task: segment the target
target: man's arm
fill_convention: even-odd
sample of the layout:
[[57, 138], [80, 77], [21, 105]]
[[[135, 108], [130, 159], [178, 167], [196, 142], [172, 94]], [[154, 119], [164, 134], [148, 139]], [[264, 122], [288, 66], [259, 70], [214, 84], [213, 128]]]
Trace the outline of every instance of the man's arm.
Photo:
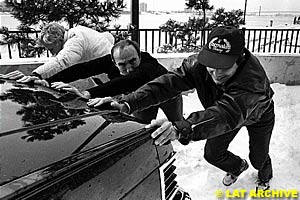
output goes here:
[[[192, 137], [193, 141], [212, 138], [242, 127], [243, 126], [252, 124], [259, 120], [263, 114], [272, 104], [272, 100], [264, 94], [255, 94], [247, 91], [243, 91], [238, 92], [234, 91], [234, 93], [225, 93], [220, 100], [216, 101], [215, 104], [207, 108], [203, 111], [193, 112], [188, 116], [187, 120], [192, 126], [194, 133]], [[203, 121], [207, 121], [206, 123], [202, 123]]]
[[118, 69], [114, 64], [111, 59], [110, 54], [107, 55], [93, 60], [92, 60], [88, 62], [77, 64], [70, 67], [46, 79], [49, 83], [62, 81], [67, 83], [75, 81], [79, 79], [87, 78], [96, 75], [103, 73], [107, 73], [109, 77], [110, 78], [114, 78], [120, 76], [119, 70]]
[[142, 65], [138, 67], [135, 71], [131, 72], [127, 75], [122, 76], [115, 78], [112, 80], [103, 84], [87, 90], [91, 95], [92, 98], [98, 97], [102, 97], [113, 96], [117, 95], [131, 92], [137, 89], [148, 82], [165, 73], [167, 71], [161, 72], [159, 67], [155, 66], [155, 64], [151, 63], [143, 63]]
[[151, 81], [144, 85], [134, 92], [125, 96], [122, 100], [128, 103], [130, 107], [132, 112], [145, 109], [150, 107], [154, 105], [158, 105], [170, 99], [175, 97], [183, 91], [186, 91], [194, 88], [195, 87], [192, 76], [193, 71], [191, 70], [191, 66], [183, 63], [181, 67], [176, 70], [176, 72], [170, 72], [155, 79]]
[[[85, 96], [85, 98], [89, 98], [104, 97], [113, 96], [126, 93], [131, 92], [135, 90], [146, 83], [152, 80], [156, 77], [167, 72], [167, 70], [161, 70], [162, 66], [155, 66], [159, 64], [150, 62], [148, 63], [144, 63], [135, 70], [136, 71], [131, 72], [127, 75], [117, 77], [103, 84], [87, 90], [88, 91], [80, 92], [73, 87], [67, 84], [60, 82], [56, 78], [56, 83], [51, 85], [59, 89], [63, 88], [70, 91], [74, 91], [81, 96]], [[69, 76], [76, 73], [77, 69], [78, 68], [72, 67], [58, 74], [53, 76], [53, 77], [57, 76], [61, 76], [63, 78], [69, 74]], [[87, 73], [84, 71], [87, 71], [85, 67], [84, 68], [80, 67], [83, 71], [82, 70], [82, 74]], [[94, 70], [99, 70], [100, 66], [95, 65], [96, 69]], [[69, 72], [65, 76], [65, 71]], [[71, 78], [75, 78], [72, 75]], [[74, 69], [74, 71], [70, 71]], [[112, 69], [108, 69], [108, 71], [110, 70]]]

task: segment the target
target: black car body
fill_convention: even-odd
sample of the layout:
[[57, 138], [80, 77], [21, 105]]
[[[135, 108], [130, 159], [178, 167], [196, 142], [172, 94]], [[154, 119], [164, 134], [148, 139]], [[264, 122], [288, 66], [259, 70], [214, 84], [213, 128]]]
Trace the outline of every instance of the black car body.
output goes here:
[[174, 162], [174, 152], [171, 144], [158, 147], [154, 145], [150, 135], [153, 130], [144, 128], [144, 123], [133, 117], [108, 108], [101, 108], [97, 109], [87, 107], [86, 101], [71, 93], [56, 91], [46, 87], [29, 84], [20, 84], [14, 81], [0, 79], [0, 173], [0, 199], [26, 199], [41, 200], [48, 199], [81, 200], [108, 199], [114, 200], [121, 199], [127, 200], [156, 199], [190, 199], [188, 194], [177, 186]]

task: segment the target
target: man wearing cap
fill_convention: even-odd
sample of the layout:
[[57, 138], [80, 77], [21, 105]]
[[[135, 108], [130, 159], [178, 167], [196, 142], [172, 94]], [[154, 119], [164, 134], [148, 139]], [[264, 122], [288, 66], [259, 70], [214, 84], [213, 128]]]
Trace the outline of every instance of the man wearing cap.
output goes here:
[[183, 91], [196, 88], [198, 96], [205, 110], [196, 111], [192, 113], [184, 120], [172, 123], [164, 119], [153, 121], [148, 127], [160, 126], [157, 130], [152, 133], [156, 145], [162, 145], [167, 142], [177, 139], [186, 146], [190, 141], [207, 140], [204, 151], [204, 157], [208, 162], [226, 172], [223, 182], [224, 185], [229, 186], [235, 182], [240, 174], [248, 168], [248, 162], [227, 150], [230, 143], [242, 127], [246, 127], [249, 134], [249, 146], [250, 150], [249, 159], [254, 168], [258, 170], [257, 189], [269, 189], [269, 180], [273, 177], [271, 161], [269, 154], [269, 146], [275, 118], [272, 96], [274, 94], [270, 86], [269, 80], [259, 60], [245, 48], [244, 35], [241, 30], [231, 27], [218, 27], [212, 30], [208, 38], [208, 42], [201, 50], [198, 55], [193, 55], [184, 60], [182, 64], [175, 73], [171, 73], [159, 77], [126, 96], [118, 102], [110, 98], [104, 98], [102, 103], [109, 102], [121, 111], [129, 113], [149, 107], [174, 97]]

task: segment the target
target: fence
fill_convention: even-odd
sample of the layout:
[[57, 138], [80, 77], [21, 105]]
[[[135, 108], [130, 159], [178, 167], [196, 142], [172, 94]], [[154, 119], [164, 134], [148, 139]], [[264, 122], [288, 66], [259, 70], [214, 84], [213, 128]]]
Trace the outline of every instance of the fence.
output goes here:
[[[300, 53], [300, 42], [299, 33], [300, 29], [275, 29], [271, 28], [259, 29], [247, 29], [243, 28], [245, 36], [246, 47], [252, 52], [275, 53], [281, 54], [282, 53]], [[185, 46], [185, 42], [174, 37], [175, 32], [163, 32], [159, 29], [139, 29], [139, 34], [140, 42], [139, 40], [140, 47], [142, 51], [146, 51], [150, 53], [157, 53], [158, 49], [162, 46], [168, 44], [172, 45], [175, 47]], [[7, 44], [5, 45], [1, 45], [0, 54], [1, 59], [7, 58], [11, 59], [21, 57], [22, 53], [19, 43], [12, 45]], [[200, 48], [206, 43], [207, 39], [210, 29], [205, 29], [193, 32], [193, 36], [198, 38], [197, 42], [194, 45]], [[30, 32], [26, 32], [27, 35], [31, 37], [36, 38], [40, 35], [40, 31], [32, 31]], [[116, 34], [121, 31], [128, 31], [125, 29], [120, 29], [118, 30], [114, 29], [110, 29], [109, 32]], [[48, 51], [42, 55], [38, 55], [38, 57], [43, 56], [50, 56]], [[12, 33], [21, 34], [21, 32], [17, 31], [9, 31]]]

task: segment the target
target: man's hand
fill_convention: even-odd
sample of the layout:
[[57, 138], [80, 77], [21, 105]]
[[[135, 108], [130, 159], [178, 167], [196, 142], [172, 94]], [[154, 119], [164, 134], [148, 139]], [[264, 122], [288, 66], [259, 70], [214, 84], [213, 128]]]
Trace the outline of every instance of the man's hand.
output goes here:
[[18, 79], [17, 82], [25, 83], [27, 82], [34, 81], [35, 84], [39, 84], [45, 86], [45, 87], [49, 87], [49, 83], [45, 80], [42, 80], [35, 76], [25, 76], [22, 72], [18, 71], [14, 71], [9, 73], [4, 75], [5, 74], [0, 74], [0, 78], [4, 78], [13, 80]]
[[151, 137], [154, 139], [155, 145], [159, 145], [160, 146], [168, 142], [169, 141], [171, 141], [179, 139], [179, 134], [171, 122], [170, 122], [166, 119], [159, 119], [157, 120], [153, 120], [152, 119], [151, 124], [145, 126], [145, 128], [159, 127], [151, 134]]
[[105, 97], [103, 98], [97, 98], [89, 99], [89, 101], [87, 103], [88, 106], [93, 107], [98, 107], [104, 104], [105, 104], [109, 103], [111, 107], [112, 107], [120, 111], [120, 112], [129, 113], [129, 109], [126, 104], [123, 104], [118, 102], [111, 97]]
[[2, 79], [3, 78], [14, 80], [19, 79], [25, 76], [24, 73], [21, 72], [17, 70], [15, 71], [14, 71], [4, 75], [1, 75]]
[[55, 82], [51, 84], [51, 87], [58, 90], [63, 90], [67, 91], [72, 92], [83, 98], [84, 98], [88, 99], [89, 97], [90, 96], [84, 93], [85, 92], [80, 92], [77, 88], [69, 84], [61, 82]]
[[76, 93], [80, 92], [79, 91], [77, 88], [69, 84], [62, 82], [53, 82], [52, 84], [51, 82], [51, 87], [58, 90], [64, 90]]
[[50, 87], [49, 83], [45, 80], [44, 79], [42, 80], [35, 80], [34, 83], [37, 84], [47, 87]]
[[33, 81], [33, 82], [36, 81], [40, 80], [38, 77], [34, 76], [23, 76], [23, 77], [17, 80], [17, 82], [22, 83], [27, 83]]

